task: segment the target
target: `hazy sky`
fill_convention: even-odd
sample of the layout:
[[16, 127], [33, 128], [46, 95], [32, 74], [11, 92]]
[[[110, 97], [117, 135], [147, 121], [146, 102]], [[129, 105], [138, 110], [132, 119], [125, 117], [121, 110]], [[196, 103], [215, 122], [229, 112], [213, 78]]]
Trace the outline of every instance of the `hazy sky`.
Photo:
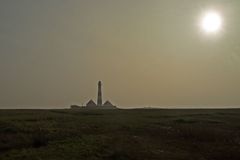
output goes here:
[[[103, 80], [104, 100], [108, 99], [120, 106], [163, 106], [186, 105], [225, 106], [240, 105], [240, 0], [235, 0], [0, 0], [0, 108], [42, 107], [67, 107], [71, 104], [82, 104], [92, 98], [96, 99], [97, 80]], [[212, 9], [216, 10], [222, 15], [224, 22], [223, 30], [216, 34], [205, 34], [198, 25], [203, 13]]]

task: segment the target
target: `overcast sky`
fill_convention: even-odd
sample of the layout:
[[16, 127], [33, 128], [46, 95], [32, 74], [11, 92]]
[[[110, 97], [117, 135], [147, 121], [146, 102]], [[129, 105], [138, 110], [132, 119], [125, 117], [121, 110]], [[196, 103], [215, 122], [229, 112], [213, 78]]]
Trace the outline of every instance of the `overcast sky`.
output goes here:
[[[110, 100], [118, 106], [132, 107], [189, 105], [194, 106], [236, 106], [240, 104], [240, 0], [234, 0], [96, 0], [0, 0], [0, 108], [44, 108], [53, 107], [62, 108], [67, 107], [71, 104], [81, 104], [86, 102], [90, 99], [96, 99], [97, 80], [103, 80], [103, 94], [104, 100]], [[223, 29], [216, 34], [205, 34], [199, 26], [200, 17], [208, 10], [217, 10], [223, 17]]]

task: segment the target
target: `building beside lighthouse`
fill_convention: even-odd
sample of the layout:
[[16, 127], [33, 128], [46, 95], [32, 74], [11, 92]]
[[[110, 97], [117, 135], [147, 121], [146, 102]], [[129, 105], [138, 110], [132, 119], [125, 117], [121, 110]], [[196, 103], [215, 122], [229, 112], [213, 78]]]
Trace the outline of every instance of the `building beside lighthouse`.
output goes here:
[[86, 104], [85, 106], [72, 105], [71, 108], [72, 109], [78, 109], [82, 108], [91, 109], [117, 109], [117, 107], [113, 105], [110, 101], [107, 101], [103, 103], [102, 94], [102, 83], [100, 80], [98, 83], [97, 101], [95, 104], [94, 100], [89, 100]]

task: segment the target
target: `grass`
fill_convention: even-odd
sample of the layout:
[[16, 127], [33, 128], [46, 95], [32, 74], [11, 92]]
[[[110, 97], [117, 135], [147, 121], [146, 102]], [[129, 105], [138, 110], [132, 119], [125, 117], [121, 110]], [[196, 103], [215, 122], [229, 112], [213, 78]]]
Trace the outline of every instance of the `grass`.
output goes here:
[[194, 159], [199, 160], [240, 160], [240, 110], [233, 110], [0, 110], [0, 160], [42, 160], [50, 160], [79, 159], [88, 160], [180, 160], [190, 160]]

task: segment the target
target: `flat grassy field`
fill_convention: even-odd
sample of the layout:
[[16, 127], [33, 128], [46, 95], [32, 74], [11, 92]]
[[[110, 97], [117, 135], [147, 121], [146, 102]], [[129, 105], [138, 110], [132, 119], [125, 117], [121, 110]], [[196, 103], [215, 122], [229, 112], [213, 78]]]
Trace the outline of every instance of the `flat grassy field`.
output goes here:
[[137, 110], [0, 110], [0, 160], [240, 160], [240, 110], [235, 109], [227, 110], [144, 110]]

